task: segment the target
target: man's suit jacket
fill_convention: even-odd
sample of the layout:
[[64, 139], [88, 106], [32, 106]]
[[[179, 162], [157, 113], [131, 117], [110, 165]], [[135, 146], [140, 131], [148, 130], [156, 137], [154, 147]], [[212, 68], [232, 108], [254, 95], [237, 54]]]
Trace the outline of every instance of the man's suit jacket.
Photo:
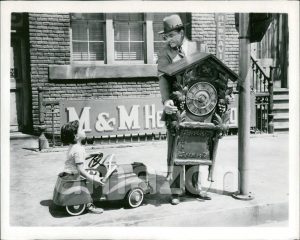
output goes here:
[[[160, 51], [158, 55], [158, 68], [167, 66], [168, 65], [172, 63], [174, 58], [178, 55], [178, 50], [174, 49], [169, 46], [169, 44], [165, 44], [163, 48]], [[159, 82], [162, 101], [163, 103], [167, 100], [169, 99], [172, 90], [171, 88], [171, 84], [174, 79], [170, 77], [166, 76], [159, 72], [158, 74], [159, 78]], [[185, 52], [185, 55], [188, 56], [198, 51], [201, 52], [208, 52], [208, 50], [205, 44], [201, 44], [200, 42], [189, 41], [189, 40], [185, 38], [185, 41], [187, 41], [187, 52]]]

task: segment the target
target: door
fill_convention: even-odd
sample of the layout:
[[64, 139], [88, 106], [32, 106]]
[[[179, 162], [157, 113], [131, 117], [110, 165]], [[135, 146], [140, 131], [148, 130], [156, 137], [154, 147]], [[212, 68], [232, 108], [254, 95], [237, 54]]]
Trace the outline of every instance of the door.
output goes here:
[[21, 59], [21, 41], [15, 38], [12, 38], [11, 44], [10, 55], [10, 131], [21, 131], [22, 129], [22, 123], [23, 121], [22, 116], [23, 116], [21, 103], [22, 101], [22, 82]]

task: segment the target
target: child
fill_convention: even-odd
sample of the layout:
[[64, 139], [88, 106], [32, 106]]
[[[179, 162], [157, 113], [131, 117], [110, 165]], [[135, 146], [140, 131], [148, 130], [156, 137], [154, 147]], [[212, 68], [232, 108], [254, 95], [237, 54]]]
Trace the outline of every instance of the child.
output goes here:
[[[91, 175], [85, 170], [84, 163], [86, 155], [84, 147], [81, 145], [81, 141], [86, 137], [84, 130], [79, 128], [79, 120], [74, 120], [76, 121], [69, 122], [63, 125], [61, 129], [61, 139], [64, 145], [70, 145], [68, 149], [67, 155], [67, 159], [65, 163], [63, 177], [66, 179], [79, 179], [80, 175], [84, 177], [94, 184], [98, 184], [103, 185], [103, 183], [98, 175]], [[91, 204], [87, 204], [88, 210], [93, 213], [102, 213], [103, 209], [94, 207], [94, 204], [90, 203]]]

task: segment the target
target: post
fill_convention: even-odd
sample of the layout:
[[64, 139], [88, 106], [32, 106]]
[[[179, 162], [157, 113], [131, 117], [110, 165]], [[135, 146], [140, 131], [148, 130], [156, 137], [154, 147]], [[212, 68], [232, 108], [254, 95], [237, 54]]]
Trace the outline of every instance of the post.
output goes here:
[[38, 127], [40, 135], [38, 141], [39, 145], [39, 149], [41, 152], [41, 150], [49, 148], [49, 143], [44, 133], [46, 130], [46, 126], [44, 125], [45, 115], [45, 110], [43, 96], [44, 89], [40, 87], [38, 88], [38, 92], [39, 116], [39, 125]]
[[54, 104], [51, 104], [51, 112], [52, 118], [51, 116], [52, 122], [52, 147], [54, 148], [55, 147], [55, 143], [54, 128]]
[[239, 181], [239, 192], [233, 195], [234, 198], [242, 200], [249, 200], [253, 199], [252, 193], [249, 188], [249, 169], [250, 153], [249, 149], [250, 137], [250, 79], [251, 72], [250, 61], [250, 44], [249, 13], [240, 13], [239, 16], [239, 104], [238, 127], [238, 159]]
[[43, 97], [44, 93], [43, 95], [44, 89], [40, 87], [38, 89], [38, 99], [39, 103], [38, 101], [39, 107], [39, 121], [40, 125], [43, 124], [44, 124], [45, 114], [44, 116], [45, 112], [45, 108], [43, 102]]
[[273, 118], [274, 120], [273, 107], [273, 94], [274, 76], [274, 67], [270, 66], [270, 78], [268, 84], [269, 99], [268, 110], [268, 133], [274, 133], [274, 125]]

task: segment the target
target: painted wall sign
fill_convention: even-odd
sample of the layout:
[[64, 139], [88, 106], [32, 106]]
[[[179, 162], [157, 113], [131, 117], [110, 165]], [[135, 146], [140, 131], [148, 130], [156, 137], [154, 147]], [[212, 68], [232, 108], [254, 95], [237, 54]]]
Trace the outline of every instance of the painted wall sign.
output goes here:
[[[146, 133], [151, 134], [166, 133], [164, 122], [160, 121], [162, 110], [162, 105], [159, 97], [155, 98], [156, 97], [150, 98], [128, 98], [97, 100], [93, 99], [87, 100], [62, 100], [60, 103], [60, 126], [69, 121], [78, 120], [80, 121], [80, 125], [85, 131], [88, 137], [95, 136], [95, 137], [104, 136], [108, 136], [138, 134], [142, 135]], [[236, 93], [232, 102], [230, 104], [231, 112], [229, 126], [234, 128], [238, 126], [238, 96]], [[255, 111], [254, 98], [251, 94], [251, 126], [255, 126]]]
[[88, 136], [99, 136], [137, 134], [166, 133], [164, 122], [160, 121], [162, 110], [162, 106], [160, 97], [154, 98], [129, 98], [115, 99], [97, 100], [93, 99], [87, 100], [65, 100], [61, 101], [60, 106], [61, 119], [60, 122], [61, 126], [68, 121], [78, 120]]
[[220, 60], [224, 61], [225, 59], [225, 44], [226, 30], [225, 26], [226, 20], [226, 15], [223, 13], [217, 13], [215, 14], [216, 24], [216, 45], [217, 43], [216, 51], [216, 55]]

